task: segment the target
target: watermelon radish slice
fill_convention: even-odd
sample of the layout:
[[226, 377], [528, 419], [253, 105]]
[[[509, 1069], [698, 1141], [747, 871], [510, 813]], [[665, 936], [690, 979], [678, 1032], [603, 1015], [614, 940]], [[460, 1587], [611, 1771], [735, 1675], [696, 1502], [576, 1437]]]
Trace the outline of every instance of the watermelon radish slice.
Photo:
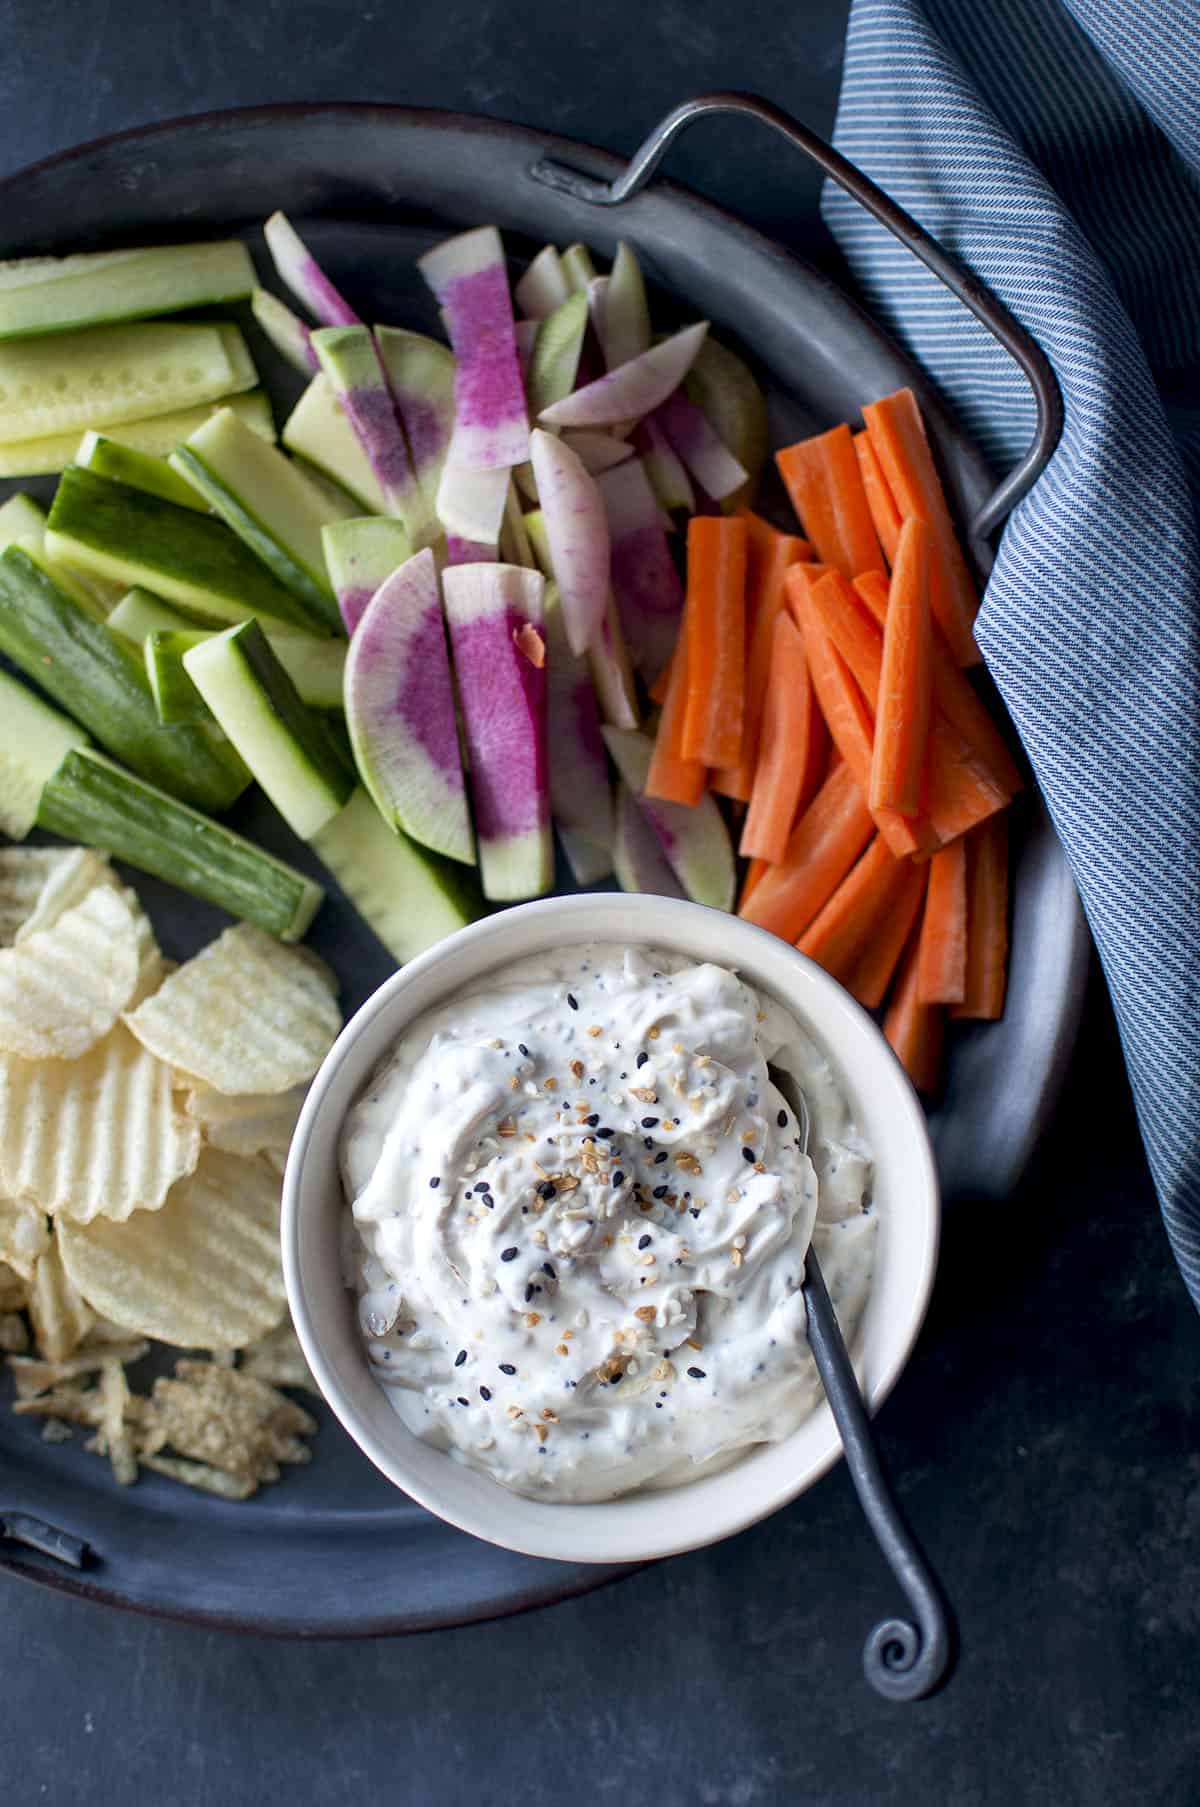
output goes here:
[[413, 548], [420, 549], [438, 537], [436, 522], [417, 481], [375, 342], [366, 326], [319, 329], [311, 338], [323, 368], [375, 474], [389, 512], [401, 520], [408, 531]]
[[747, 484], [724, 502], [726, 510], [753, 503], [761, 473], [769, 455], [769, 435], [766, 399], [754, 376], [741, 357], [711, 335], [706, 340], [686, 379], [685, 388], [689, 400], [701, 409], [723, 443], [750, 474]]
[[575, 242], [561, 254], [561, 267], [570, 292], [586, 292], [589, 284], [596, 279], [598, 274], [588, 248], [581, 243]]
[[591, 475], [596, 475], [621, 463], [634, 455], [634, 445], [603, 432], [581, 430], [573, 432], [567, 431], [562, 434], [562, 441], [579, 457], [585, 468]]
[[637, 800], [623, 781], [617, 788], [613, 865], [619, 885], [623, 891], [682, 898], [686, 895], [665, 857], [659, 840]]
[[613, 365], [607, 354], [605, 323], [606, 323], [606, 303], [609, 284], [608, 276], [595, 277], [587, 286], [586, 295], [588, 317], [605, 362], [605, 368], [610, 369]]
[[387, 823], [433, 851], [471, 865], [475, 861], [457, 731], [454, 698], [435, 559], [429, 548], [417, 553], [384, 581], [365, 611], [352, 638], [345, 669], [344, 694], [347, 726], [356, 764], [364, 784]]
[[684, 603], [683, 585], [670, 551], [658, 502], [641, 461], [635, 459], [610, 469], [596, 479], [607, 513], [611, 536], [611, 581], [618, 614], [632, 660], [648, 685], [653, 683], [670, 659], [678, 634]]
[[668, 519], [672, 511], [683, 511], [689, 514], [696, 512], [696, 496], [686, 470], [664, 433], [656, 415], [652, 414], [639, 423], [634, 433], [634, 444], [643, 462], [647, 476]]
[[519, 367], [523, 382], [527, 379], [528, 372], [537, 340], [541, 322], [536, 320], [517, 321], [514, 328], [514, 333]]
[[540, 321], [550, 315], [567, 300], [570, 292], [557, 248], [549, 243], [537, 254], [515, 286], [514, 297], [517, 307], [527, 320]]
[[273, 346], [293, 368], [306, 375], [313, 375], [320, 367], [318, 357], [312, 345], [310, 330], [285, 304], [267, 290], [256, 288], [251, 293], [251, 308], [255, 320]]
[[268, 248], [281, 281], [322, 326], [331, 327], [359, 324], [358, 317], [327, 277], [282, 212], [277, 212], [265, 223], [264, 234]]
[[698, 322], [614, 369], [543, 411], [542, 424], [558, 427], [602, 427], [638, 419], [654, 410], [680, 385], [699, 352], [708, 330], [708, 322]]
[[681, 389], [668, 398], [656, 412], [655, 418], [673, 449], [692, 477], [713, 501], [720, 501], [742, 488], [749, 480], [749, 474], [723, 442], [701, 409]]
[[407, 532], [401, 522], [387, 516], [367, 516], [329, 523], [322, 530], [322, 544], [326, 567], [348, 635], [352, 635], [376, 592], [413, 554]]
[[643, 278], [636, 256], [625, 242], [620, 241], [612, 267], [605, 299], [603, 331], [600, 335], [609, 370], [628, 362], [648, 351], [652, 341], [650, 317]]
[[530, 437], [530, 453], [555, 577], [561, 590], [564, 623], [572, 652], [582, 655], [599, 637], [609, 595], [610, 536], [604, 505], [596, 483], [575, 453], [554, 435], [537, 429]]
[[513, 314], [502, 242], [495, 227], [482, 227], [450, 239], [419, 259], [417, 265], [440, 305], [457, 362], [455, 386], [455, 427], [449, 455], [450, 461], [469, 470], [486, 471], [515, 465], [527, 458], [529, 425], [515, 342]]
[[423, 491], [431, 515], [434, 511], [441, 473], [447, 457], [454, 426], [455, 360], [448, 348], [427, 336], [399, 329], [378, 326], [373, 330], [378, 352], [407, 443], [413, 472]]
[[485, 545], [497, 545], [509, 488], [510, 472], [507, 466], [485, 471], [470, 470], [448, 461], [443, 467], [437, 494], [437, 517], [446, 534]]
[[587, 662], [570, 651], [557, 584], [547, 584], [543, 603], [547, 662], [547, 737], [551, 812], [577, 883], [590, 885], [612, 871], [613, 813], [607, 761], [597, 701]]
[[544, 893], [554, 881], [546, 747], [546, 667], [542, 640], [544, 580], [540, 573], [502, 564], [464, 564], [445, 569], [442, 584], [466, 746], [483, 889], [489, 900], [511, 901]]
[[510, 483], [501, 528], [499, 552], [502, 561], [536, 570], [540, 567], [531, 542], [514, 484]]
[[474, 541], [450, 534], [446, 536], [446, 564], [449, 566], [474, 563], [494, 563], [498, 559], [498, 545]]
[[582, 294], [568, 296], [562, 305], [540, 323], [526, 377], [526, 388], [530, 414], [535, 417], [552, 404], [569, 394], [575, 385], [588, 319], [588, 301]]
[[644, 797], [643, 793], [653, 753], [653, 742], [646, 735], [605, 728], [603, 738], [624, 782], [635, 795], [639, 809], [655, 835], [662, 852], [688, 898], [728, 912], [733, 906], [736, 876], [734, 852], [723, 817], [711, 793], [706, 792], [694, 808]]
[[639, 716], [631, 662], [621, 629], [614, 601], [610, 595], [598, 638], [588, 652], [589, 665], [603, 721], [620, 729], [637, 729]]

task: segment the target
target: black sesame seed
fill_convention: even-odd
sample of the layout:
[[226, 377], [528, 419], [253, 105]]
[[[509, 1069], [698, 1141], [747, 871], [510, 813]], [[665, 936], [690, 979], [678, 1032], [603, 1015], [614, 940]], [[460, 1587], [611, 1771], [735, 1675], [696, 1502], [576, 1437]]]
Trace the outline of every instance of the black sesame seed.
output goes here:
[[542, 1264], [542, 1271], [553, 1280], [556, 1279], [556, 1272], [553, 1264], [548, 1261]]
[[598, 1138], [606, 1140], [614, 1137], [615, 1131], [610, 1127], [605, 1126], [598, 1129], [597, 1134]]
[[490, 1209], [494, 1209], [495, 1202], [493, 1198], [490, 1194], [484, 1196], [482, 1201], [486, 1208]]
[[611, 1182], [614, 1187], [623, 1183], [625, 1177], [622, 1170], [618, 1169], [612, 1173]]
[[643, 1050], [638, 1055], [636, 1061], [636, 1065], [639, 1069], [645, 1065], [648, 1061], [649, 1057], [647, 1052]]
[[694, 1219], [698, 1219], [700, 1214], [700, 1209], [694, 1207], [690, 1209], [690, 1214]]
[[779, 1110], [777, 1117], [777, 1123], [780, 1128], [786, 1127], [788, 1122], [788, 1115], [786, 1110]]
[[669, 1189], [667, 1183], [653, 1189], [653, 1197], [660, 1200], [665, 1197]]
[[459, 1396], [457, 1400], [458, 1404], [465, 1407], [469, 1406], [469, 1400], [465, 1397]]
[[516, 1367], [512, 1364], [502, 1362], [499, 1366], [499, 1371], [509, 1376], [516, 1375]]
[[645, 1234], [639, 1240], [637, 1246], [640, 1251], [646, 1249], [650, 1244], [652, 1240], [650, 1234]]
[[518, 1049], [521, 1055], [526, 1058], [530, 1058], [530, 1051], [524, 1043], [518, 1043]]
[[655, 1164], [664, 1164], [668, 1159], [668, 1153], [664, 1150], [655, 1155]]
[[609, 1384], [616, 1387], [625, 1377], [623, 1372], [618, 1372], [611, 1376]]
[[699, 1379], [706, 1378], [706, 1371], [696, 1366], [690, 1366], [687, 1370], [688, 1377]]
[[538, 1190], [539, 1196], [545, 1200], [552, 1200], [556, 1195], [556, 1188], [554, 1182], [550, 1181], [544, 1181], [539, 1185]]
[[429, 1181], [429, 1185], [430, 1189], [437, 1189], [440, 1184], [440, 1176], [432, 1176]]
[[454, 1363], [455, 1367], [459, 1367], [463, 1365], [467, 1359], [467, 1353], [466, 1349], [461, 1349], [456, 1356]]
[[512, 1246], [501, 1251], [501, 1260], [506, 1263], [514, 1260], [517, 1256], [519, 1251], [516, 1246]]
[[742, 1149], [743, 1158], [750, 1163], [754, 1163], [757, 1158], [754, 1149], [745, 1145]]
[[585, 1121], [588, 1126], [595, 1127], [599, 1124], [599, 1115], [595, 1112], [586, 1117]]
[[648, 1151], [652, 1150], [654, 1146], [653, 1138], [645, 1137], [643, 1141], [644, 1148]]
[[527, 1304], [531, 1302], [535, 1293], [535, 1289], [534, 1284], [530, 1283], [526, 1285], [524, 1296], [524, 1300]]
[[490, 1401], [492, 1396], [489, 1388], [482, 1384], [479, 1388], [480, 1397], [485, 1401]]
[[656, 1117], [652, 1116], [648, 1116], [641, 1119], [641, 1126], [645, 1129], [651, 1129], [657, 1126], [660, 1120]]
[[571, 993], [567, 993], [567, 1002], [569, 1007], [573, 1010], [578, 1010], [579, 1006], [577, 1000]]

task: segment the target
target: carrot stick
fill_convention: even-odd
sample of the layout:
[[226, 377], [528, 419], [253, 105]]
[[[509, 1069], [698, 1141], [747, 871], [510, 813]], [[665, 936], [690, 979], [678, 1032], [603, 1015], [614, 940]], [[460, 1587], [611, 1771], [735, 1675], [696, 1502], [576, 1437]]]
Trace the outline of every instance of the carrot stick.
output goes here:
[[935, 1093], [940, 1086], [945, 1016], [943, 1007], [920, 1004], [917, 993], [918, 930], [912, 935], [904, 955], [883, 1024], [884, 1033], [916, 1089], [927, 1094]]
[[745, 691], [746, 524], [739, 518], [720, 516], [693, 516], [688, 526], [687, 593], [684, 631], [687, 651], [686, 701], [680, 750], [685, 757], [713, 766], [733, 766], [742, 756]]
[[661, 706], [665, 704], [671, 681], [672, 671], [676, 655], [682, 643], [683, 633], [682, 626], [677, 637], [676, 646], [670, 659], [649, 688], [649, 695], [652, 701]]
[[[970, 747], [975, 756], [988, 768], [997, 784], [1011, 796], [1024, 788], [1023, 778], [995, 721], [971, 682], [956, 663], [938, 624], [932, 622], [933, 704]], [[882, 629], [886, 618], [889, 586], [881, 574], [872, 572], [855, 579], [854, 588]]]
[[920, 1004], [960, 1003], [965, 995], [967, 964], [967, 842], [964, 836], [942, 848], [931, 858], [927, 893], [919, 943], [917, 970], [917, 994]]
[[930, 605], [960, 665], [975, 664], [981, 657], [972, 632], [978, 601], [975, 586], [960, 548], [916, 399], [907, 387], [863, 408], [863, 417], [882, 472], [901, 516], [922, 515], [929, 523], [933, 538], [930, 574]]
[[932, 661], [930, 650], [929, 563], [930, 535], [927, 524], [918, 516], [906, 518], [899, 536], [890, 588], [888, 611], [883, 635], [882, 664], [875, 718], [875, 734], [868, 804], [873, 809], [891, 807], [910, 817], [919, 813], [931, 705]]
[[813, 552], [806, 540], [779, 532], [748, 509], [737, 512], [747, 525], [746, 633], [747, 657], [746, 698], [742, 757], [736, 766], [718, 769], [709, 776], [711, 789], [742, 801], [749, 801], [752, 791], [771, 661], [775, 621], [785, 601], [784, 578], [787, 569], [794, 563], [810, 560]]
[[882, 472], [877, 454], [866, 430], [854, 434], [853, 443], [868, 504], [882, 551], [889, 566], [894, 565], [897, 544], [901, 523], [900, 513]]
[[777, 453], [776, 463], [805, 533], [815, 550], [817, 559], [840, 570], [848, 580], [867, 570], [886, 569], [864, 487], [849, 427], [843, 423], [828, 432], [797, 443]]
[[848, 872], [872, 836], [875, 827], [860, 790], [847, 763], [838, 762], [794, 828], [782, 862], [769, 867], [758, 880], [749, 899], [744, 897], [738, 913], [745, 919], [793, 943], [803, 933]]
[[903, 876], [904, 862], [897, 861], [882, 835], [878, 833], [796, 944], [799, 951], [813, 959], [834, 977], [844, 981], [865, 953], [876, 930], [886, 918]]
[[930, 862], [909, 861], [898, 863], [895, 892], [860, 956], [854, 963], [844, 981], [848, 990], [868, 1009], [878, 1009], [886, 994], [905, 946], [919, 916], [925, 895]]
[[702, 762], [684, 758], [680, 750], [682, 723], [687, 700], [688, 662], [686, 626], [681, 630], [668, 671], [669, 679], [644, 793], [657, 799], [693, 806], [699, 802], [705, 787], [706, 772]]
[[816, 788], [817, 760], [822, 749], [813, 731], [817, 714], [802, 636], [786, 611], [775, 620], [772, 658], [753, 788], [738, 851], [743, 857], [782, 861], [797, 812], [809, 801]]
[[854, 587], [838, 572], [828, 571], [818, 580], [808, 574], [817, 567], [806, 567], [804, 578], [811, 603], [821, 625], [846, 663], [873, 714], [876, 708], [882, 675], [883, 638], [880, 628], [869, 615]]
[[969, 838], [968, 858], [967, 943], [966, 981], [963, 999], [951, 1012], [954, 1017], [996, 1020], [1004, 1013], [1008, 943], [1008, 846], [1007, 817], [1000, 815], [979, 826]]
[[761, 880], [769, 869], [770, 863], [761, 859], [754, 859], [749, 864], [743, 882], [739, 903], [739, 912], [743, 910]]

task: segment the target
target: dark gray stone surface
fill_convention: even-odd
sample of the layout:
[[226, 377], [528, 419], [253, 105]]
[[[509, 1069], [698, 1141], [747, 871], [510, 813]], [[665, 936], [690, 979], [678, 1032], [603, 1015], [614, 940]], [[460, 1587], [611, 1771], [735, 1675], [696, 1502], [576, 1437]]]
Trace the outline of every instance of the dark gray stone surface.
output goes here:
[[[1095, 986], [1060, 1115], [1020, 1193], [1001, 1207], [961, 1205], [950, 1216], [934, 1305], [914, 1358], [879, 1423], [901, 1496], [958, 1605], [964, 1654], [945, 1694], [919, 1707], [887, 1708], [858, 1681], [858, 1650], [869, 1624], [896, 1603], [840, 1470], [787, 1512], [740, 1538], [548, 1612], [477, 1628], [365, 1645], [278, 1645], [104, 1613], [0, 1577], [0, 1792], [8, 1802], [242, 1807], [264, 1801], [551, 1807], [583, 1800], [677, 1807], [892, 1807], [1139, 1803], [1191, 1807], [1200, 1799], [1200, 1729], [1195, 1708], [1200, 1597], [1200, 1328], [1170, 1261], [1135, 1130], [1107, 1000]], [[684, 94], [714, 85], [756, 87], [826, 130], [832, 117], [843, 10], [839, 0], [798, 7], [611, 3], [583, 14], [539, 0], [365, 8], [258, 0], [201, 7], [8, 0], [0, 75], [0, 167], [6, 170], [88, 135], [178, 113], [263, 100], [361, 98], [463, 107], [548, 126], [623, 150]], [[770, 230], [812, 245], [816, 188], [777, 150], [734, 126], [682, 146], [673, 171]]]

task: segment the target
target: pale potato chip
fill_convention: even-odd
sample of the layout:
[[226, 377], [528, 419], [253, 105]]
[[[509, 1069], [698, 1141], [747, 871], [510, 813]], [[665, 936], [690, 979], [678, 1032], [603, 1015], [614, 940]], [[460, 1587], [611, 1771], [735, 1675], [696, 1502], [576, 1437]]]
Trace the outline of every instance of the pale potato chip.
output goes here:
[[13, 1375], [19, 1400], [32, 1399], [66, 1383], [76, 1381], [101, 1371], [107, 1361], [128, 1365], [140, 1360], [148, 1353], [149, 1343], [128, 1339], [122, 1344], [111, 1344], [106, 1347], [83, 1346], [77, 1354], [64, 1361], [52, 1362], [36, 1357], [11, 1357], [7, 1365]]
[[281, 1322], [286, 1306], [279, 1250], [280, 1180], [261, 1158], [250, 1161], [205, 1148], [194, 1172], [178, 1182], [159, 1211], [139, 1211], [120, 1223], [101, 1216], [84, 1225], [60, 1217], [57, 1230], [66, 1269], [92, 1308], [130, 1331], [189, 1348], [240, 1348]]
[[183, 965], [125, 1019], [145, 1047], [192, 1079], [225, 1094], [281, 1093], [310, 1079], [342, 1026], [328, 971], [312, 954], [285, 945], [260, 929], [245, 923], [232, 927]]
[[170, 1070], [144, 1049], [120, 1022], [102, 1041], [75, 1062], [28, 1062], [12, 1057], [0, 1058], [0, 1192], [34, 1201], [50, 1214], [66, 1214], [84, 1224], [99, 1216], [123, 1221], [135, 1210], [152, 1210], [162, 1205], [172, 1184], [195, 1168], [202, 1147], [199, 1126], [174, 1104]]
[[[68, 1381], [50, 1391], [41, 1392], [35, 1397], [19, 1397], [10, 1407], [15, 1415], [38, 1415], [79, 1425], [94, 1425], [99, 1421], [100, 1407], [98, 1388], [88, 1387], [78, 1381]], [[10, 1364], [23, 1358], [10, 1358]]]
[[24, 1316], [20, 1311], [0, 1312], [0, 1352], [11, 1355], [19, 1355], [25, 1353], [29, 1346], [29, 1337]]
[[0, 952], [0, 1050], [31, 1061], [75, 1059], [87, 1052], [111, 1030], [133, 994], [139, 971], [138, 933], [134, 915], [119, 891], [98, 886], [50, 927]]
[[269, 1385], [245, 1373], [216, 1364], [194, 1360], [177, 1362], [174, 1379], [158, 1378], [145, 1414], [139, 1444], [142, 1454], [155, 1455], [167, 1448], [182, 1456], [202, 1461], [231, 1474], [247, 1476], [260, 1482], [278, 1480], [280, 1463], [306, 1463], [312, 1454], [300, 1438], [318, 1428], [310, 1414]]
[[7, 847], [0, 850], [0, 947], [12, 946], [25, 927], [38, 913], [43, 895], [62, 886], [69, 872], [79, 870], [82, 861], [86, 859], [89, 871], [97, 874], [74, 901], [79, 901], [99, 880], [99, 873], [109, 869], [105, 855], [79, 848]]
[[55, 861], [49, 868], [33, 907], [15, 933], [14, 941], [19, 944], [34, 934], [53, 927], [62, 916], [82, 902], [95, 888], [122, 889], [126, 896], [133, 895], [124, 890], [106, 855], [96, 850], [80, 847], [50, 850], [55, 856]]
[[227, 1152], [246, 1156], [270, 1152], [286, 1155], [307, 1088], [299, 1086], [282, 1093], [231, 1095], [206, 1087], [194, 1088], [187, 1097], [186, 1110], [201, 1126], [206, 1142]]
[[164, 1456], [143, 1456], [140, 1465], [199, 1491], [205, 1491], [226, 1499], [240, 1501], [250, 1498], [257, 1490], [258, 1482], [251, 1477], [234, 1476], [202, 1463]]
[[[128, 1486], [137, 1481], [138, 1465], [135, 1441], [130, 1421], [133, 1416], [134, 1401], [122, 1366], [118, 1361], [108, 1360], [102, 1367], [99, 1390], [100, 1421], [95, 1435], [85, 1444], [88, 1450], [109, 1458], [115, 1480], [121, 1485]], [[144, 1408], [145, 1402], [138, 1399], [137, 1405]]]
[[9, 1312], [23, 1311], [27, 1298], [27, 1280], [6, 1262], [0, 1259], [0, 1311]]
[[309, 1368], [290, 1318], [243, 1351], [239, 1371], [274, 1386], [303, 1389], [320, 1398], [319, 1390]]
[[46, 1214], [41, 1208], [27, 1200], [0, 1198], [0, 1262], [12, 1270], [26, 1283], [31, 1280], [36, 1262], [50, 1244], [50, 1231]]
[[57, 1243], [53, 1241], [36, 1263], [29, 1291], [28, 1308], [38, 1353], [50, 1363], [61, 1363], [71, 1357], [93, 1324], [94, 1316], [65, 1270]]

